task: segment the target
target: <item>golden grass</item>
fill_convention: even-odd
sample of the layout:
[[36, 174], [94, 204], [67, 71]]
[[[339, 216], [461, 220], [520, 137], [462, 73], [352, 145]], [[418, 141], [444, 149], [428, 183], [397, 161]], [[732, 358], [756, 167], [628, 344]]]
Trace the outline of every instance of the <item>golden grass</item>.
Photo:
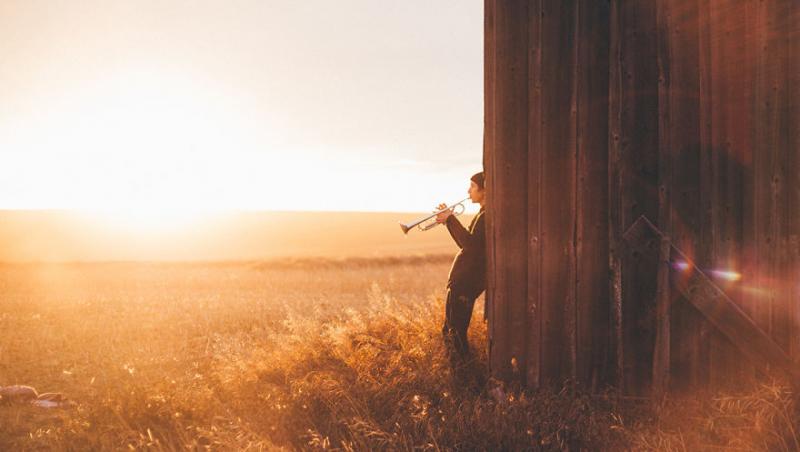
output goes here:
[[150, 448], [158, 450], [387, 449], [641, 449], [688, 450], [739, 447], [746, 450], [795, 450], [797, 443], [795, 405], [790, 390], [776, 385], [764, 386], [745, 396], [668, 400], [658, 406], [617, 397], [613, 392], [591, 396], [567, 384], [561, 391], [510, 392], [505, 399], [495, 400], [486, 386], [486, 327], [482, 320], [482, 298], [477, 302], [469, 335], [478, 360], [456, 373], [445, 358], [439, 332], [443, 318], [443, 289], [450, 263], [449, 255], [410, 258], [299, 260], [213, 264], [142, 264], [0, 265], [0, 385], [28, 384], [47, 392], [64, 392], [77, 406], [52, 410], [0, 403], [0, 450], [50, 449], [63, 450]]

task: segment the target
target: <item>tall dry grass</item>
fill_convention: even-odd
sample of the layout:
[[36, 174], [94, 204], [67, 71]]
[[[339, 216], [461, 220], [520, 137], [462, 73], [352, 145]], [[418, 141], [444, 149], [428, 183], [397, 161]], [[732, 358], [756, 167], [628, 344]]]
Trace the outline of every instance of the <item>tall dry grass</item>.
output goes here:
[[486, 327], [482, 320], [482, 299], [477, 303], [469, 336], [477, 358], [465, 367], [452, 370], [439, 337], [443, 315], [443, 287], [449, 267], [449, 255], [402, 259], [302, 260], [219, 264], [127, 264], [7, 265], [0, 267], [0, 385], [31, 384], [41, 391], [60, 391], [77, 403], [72, 407], [51, 410], [10, 404], [0, 405], [0, 450], [102, 450], [147, 448], [173, 450], [371, 449], [554, 450], [639, 449], [690, 450], [725, 447], [752, 450], [795, 450], [798, 436], [793, 393], [777, 384], [764, 386], [747, 395], [668, 400], [658, 406], [610, 393], [590, 395], [569, 384], [559, 391], [518, 392], [510, 388], [500, 398], [486, 378]]

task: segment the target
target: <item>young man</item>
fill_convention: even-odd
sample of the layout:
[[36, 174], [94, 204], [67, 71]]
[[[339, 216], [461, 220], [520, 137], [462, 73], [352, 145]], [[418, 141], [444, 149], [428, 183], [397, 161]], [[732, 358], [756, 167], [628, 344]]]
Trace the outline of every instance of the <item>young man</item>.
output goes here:
[[[437, 222], [444, 223], [460, 250], [453, 261], [448, 278], [447, 288], [445, 321], [442, 331], [445, 343], [449, 347], [453, 347], [460, 358], [468, 358], [470, 354], [467, 336], [467, 331], [471, 318], [475, 299], [484, 291], [486, 284], [486, 258], [484, 209], [485, 205], [484, 174], [480, 172], [472, 176], [468, 192], [471, 202], [480, 204], [480, 211], [472, 220], [467, 230], [457, 219], [451, 209], [438, 214], [436, 218]], [[439, 210], [446, 208], [447, 204], [439, 204]]]

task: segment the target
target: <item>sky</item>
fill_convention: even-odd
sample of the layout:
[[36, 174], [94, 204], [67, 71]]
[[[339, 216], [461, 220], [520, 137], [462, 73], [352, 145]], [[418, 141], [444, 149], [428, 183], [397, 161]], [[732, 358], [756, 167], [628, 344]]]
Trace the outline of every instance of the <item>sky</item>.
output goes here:
[[328, 210], [412, 212], [429, 211], [441, 202], [453, 203], [466, 197], [470, 175], [482, 169], [483, 104], [483, 2], [476, 0], [423, 1], [359, 0], [272, 1], [96, 0], [1, 0], [0, 5], [0, 209], [189, 210]]

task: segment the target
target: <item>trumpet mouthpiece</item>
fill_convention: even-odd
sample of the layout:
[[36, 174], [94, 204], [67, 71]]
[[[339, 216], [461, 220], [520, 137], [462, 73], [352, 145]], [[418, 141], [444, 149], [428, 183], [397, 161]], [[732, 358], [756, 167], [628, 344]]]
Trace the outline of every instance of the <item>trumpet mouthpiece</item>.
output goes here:
[[410, 228], [404, 224], [400, 223], [401, 230], [407, 235], [408, 232]]

